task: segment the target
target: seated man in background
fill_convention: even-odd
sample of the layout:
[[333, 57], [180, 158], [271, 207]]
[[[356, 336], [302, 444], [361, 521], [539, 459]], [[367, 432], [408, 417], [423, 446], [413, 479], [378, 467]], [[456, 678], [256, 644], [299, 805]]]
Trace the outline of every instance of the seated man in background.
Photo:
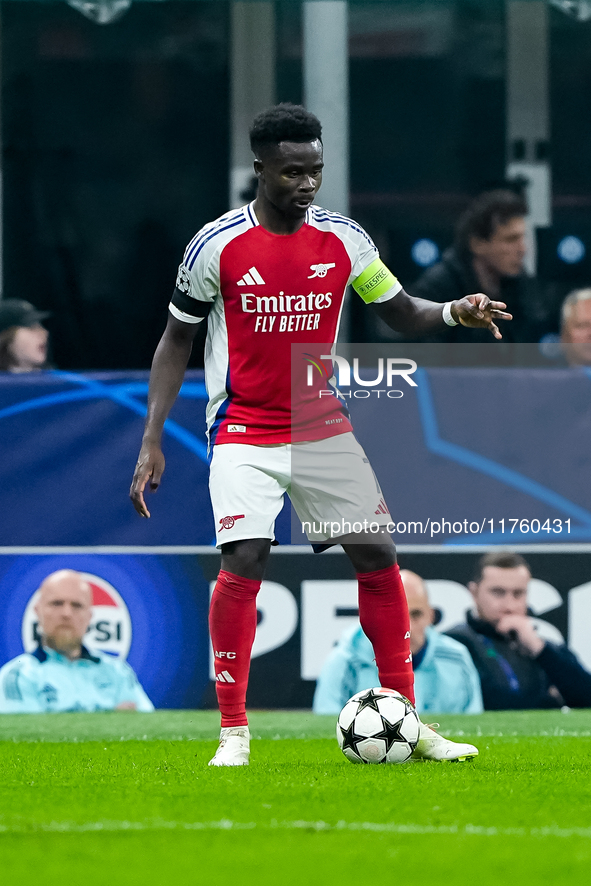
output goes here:
[[[410, 295], [444, 303], [476, 291], [505, 302], [513, 316], [513, 323], [502, 322], [498, 323], [504, 342], [537, 342], [546, 330], [546, 309], [542, 302], [538, 282], [524, 273], [524, 262], [526, 251], [526, 221], [527, 208], [524, 198], [508, 189], [499, 189], [482, 193], [472, 201], [457, 223], [454, 245], [445, 251], [441, 261], [428, 268], [409, 288]], [[446, 329], [421, 340], [437, 342], [491, 343], [482, 331], [458, 329]]]
[[572, 291], [564, 300], [561, 311], [561, 328], [560, 341], [564, 357], [570, 366], [591, 366], [591, 287]]
[[35, 609], [39, 620], [40, 644], [34, 653], [23, 653], [0, 668], [0, 713], [25, 713], [127, 709], [149, 712], [154, 708], [129, 665], [102, 652], [90, 652], [82, 643], [92, 616], [91, 589], [78, 572], [64, 569], [50, 575], [42, 583]]
[[[479, 678], [470, 658], [463, 646], [438, 632], [432, 626], [434, 616], [423, 580], [410, 570], [401, 570], [401, 576], [408, 603], [410, 619], [410, 640], [415, 682], [416, 707], [419, 713], [479, 713], [483, 709]], [[379, 686], [379, 679], [372, 646], [359, 625], [345, 632], [326, 660], [318, 680], [313, 702], [313, 712], [321, 714], [337, 714], [352, 695], [361, 690]]]
[[0, 302], [0, 370], [16, 373], [33, 372], [48, 368], [48, 356], [49, 332], [40, 324], [49, 316], [49, 312], [38, 311], [31, 303], [20, 299], [5, 299]]
[[564, 644], [559, 645], [546, 641], [537, 633], [534, 619], [528, 614], [527, 593], [531, 572], [527, 563], [520, 554], [502, 550], [489, 553], [480, 559], [475, 578], [468, 586], [475, 603], [475, 612], [467, 612], [467, 622], [445, 632], [466, 646], [479, 672], [485, 710], [557, 708], [566, 705], [572, 707], [591, 707], [591, 676]]

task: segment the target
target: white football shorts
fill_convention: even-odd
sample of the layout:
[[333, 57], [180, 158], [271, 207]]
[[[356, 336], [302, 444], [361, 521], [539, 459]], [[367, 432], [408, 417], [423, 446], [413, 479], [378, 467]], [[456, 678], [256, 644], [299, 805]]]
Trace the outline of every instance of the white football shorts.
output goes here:
[[266, 445], [222, 444], [214, 446], [209, 483], [216, 530], [216, 543], [218, 547], [227, 542], [255, 538], [274, 538], [275, 521], [282, 508], [284, 493], [288, 494], [310, 542], [319, 543], [351, 533], [360, 533], [365, 522], [365, 529], [374, 532], [390, 523], [392, 518], [384, 501], [382, 492], [364, 451], [352, 433], [348, 432], [322, 440], [293, 444]]

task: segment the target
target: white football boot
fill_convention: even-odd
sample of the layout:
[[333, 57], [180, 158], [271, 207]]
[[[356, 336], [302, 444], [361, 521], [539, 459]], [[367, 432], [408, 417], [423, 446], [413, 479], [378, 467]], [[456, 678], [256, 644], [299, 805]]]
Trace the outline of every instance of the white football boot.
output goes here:
[[454, 742], [447, 739], [435, 732], [433, 727], [439, 727], [437, 723], [430, 725], [420, 723], [419, 741], [415, 750], [411, 756], [411, 760], [427, 760], [461, 762], [473, 759], [479, 754], [478, 748], [470, 744]]
[[239, 726], [221, 728], [219, 745], [214, 756], [209, 762], [208, 766], [244, 766], [249, 765], [250, 745], [250, 734], [248, 726]]

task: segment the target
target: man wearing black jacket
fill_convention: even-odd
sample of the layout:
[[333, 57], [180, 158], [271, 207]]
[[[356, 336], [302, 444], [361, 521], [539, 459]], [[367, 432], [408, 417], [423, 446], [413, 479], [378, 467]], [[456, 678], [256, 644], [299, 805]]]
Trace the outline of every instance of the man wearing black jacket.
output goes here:
[[591, 676], [564, 644], [556, 645], [541, 638], [535, 628], [535, 621], [527, 614], [527, 587], [531, 574], [528, 564], [520, 555], [505, 550], [486, 554], [479, 562], [477, 576], [469, 585], [476, 611], [467, 613], [467, 622], [445, 632], [466, 646], [479, 673], [485, 710], [557, 708], [566, 705], [573, 707], [591, 707]]
[[[413, 296], [443, 303], [474, 292], [486, 293], [491, 299], [499, 299], [506, 303], [514, 318], [511, 324], [499, 323], [504, 342], [538, 342], [543, 333], [550, 331], [548, 317], [547, 294], [536, 278], [527, 276], [524, 270], [524, 261], [526, 253], [526, 222], [527, 206], [523, 198], [507, 188], [482, 193], [471, 203], [458, 221], [454, 244], [444, 254], [441, 261], [429, 268], [408, 288]], [[445, 329], [413, 340], [435, 342], [490, 343], [485, 331], [453, 330]]]

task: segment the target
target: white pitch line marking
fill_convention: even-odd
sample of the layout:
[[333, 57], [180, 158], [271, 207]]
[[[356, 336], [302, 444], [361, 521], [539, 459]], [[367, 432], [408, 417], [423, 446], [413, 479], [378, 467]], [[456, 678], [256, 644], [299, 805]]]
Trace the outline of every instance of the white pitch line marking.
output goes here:
[[342, 820], [332, 824], [324, 821], [282, 821], [272, 820], [268, 823], [240, 822], [231, 820], [183, 822], [153, 819], [144, 821], [125, 821], [111, 820], [78, 823], [67, 821], [54, 821], [46, 823], [13, 826], [0, 823], [0, 835], [36, 833], [84, 833], [135, 832], [165, 830], [191, 831], [234, 830], [310, 830], [319, 832], [360, 831], [406, 835], [425, 835], [436, 834], [463, 836], [565, 838], [578, 837], [591, 840], [591, 827], [560, 828], [555, 826], [526, 828], [522, 827], [508, 828], [467, 824], [463, 825], [436, 825], [402, 824], [390, 822], [347, 822]]

